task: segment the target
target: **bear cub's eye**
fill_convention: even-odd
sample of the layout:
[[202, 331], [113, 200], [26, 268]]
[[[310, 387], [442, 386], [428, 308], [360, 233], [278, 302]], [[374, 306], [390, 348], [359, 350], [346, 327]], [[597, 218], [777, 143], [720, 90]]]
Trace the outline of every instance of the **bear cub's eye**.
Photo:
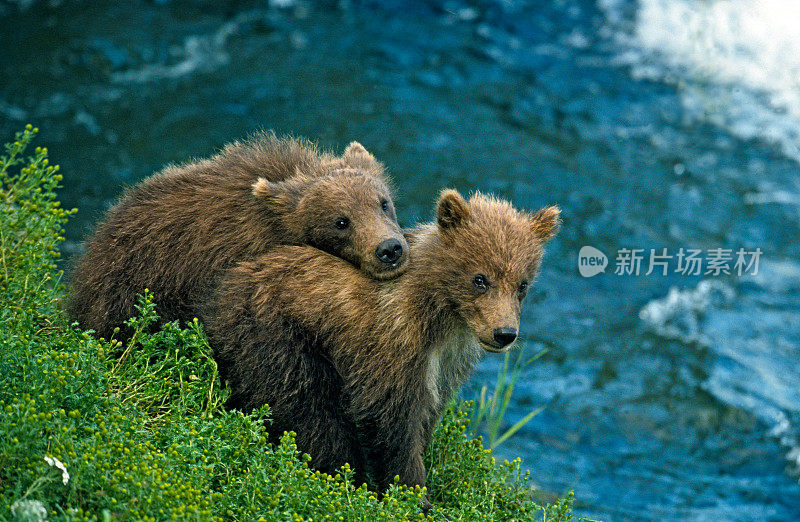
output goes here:
[[526, 281], [522, 281], [519, 286], [518, 290], [518, 294], [520, 298], [522, 298], [526, 295], [528, 287], [528, 282]]
[[388, 200], [384, 199], [382, 199], [380, 203], [381, 205], [381, 207], [384, 212], [388, 212], [389, 209], [389, 205]]
[[488, 288], [488, 284], [486, 278], [483, 274], [476, 274], [473, 279], [473, 284], [476, 289], [481, 293], [486, 292]]
[[343, 230], [348, 228], [350, 224], [350, 222], [348, 218], [344, 217], [340, 217], [335, 220], [334, 225], [337, 229]]

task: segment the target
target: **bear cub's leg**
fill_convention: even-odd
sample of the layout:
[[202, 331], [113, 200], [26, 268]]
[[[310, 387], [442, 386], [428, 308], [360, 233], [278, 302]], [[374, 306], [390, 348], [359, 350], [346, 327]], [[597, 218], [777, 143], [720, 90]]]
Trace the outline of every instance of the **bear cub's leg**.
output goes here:
[[[285, 431], [295, 431], [298, 450], [311, 456], [311, 467], [334, 475], [345, 462], [355, 471], [354, 482], [357, 487], [367, 481], [365, 457], [358, 436], [358, 431], [350, 416], [343, 380], [333, 366], [323, 355], [316, 343], [288, 325], [281, 325], [281, 335], [270, 335], [266, 328], [252, 335], [242, 336], [253, 340], [240, 346], [239, 356], [245, 355], [246, 364], [226, 365], [226, 353], [217, 353], [217, 359], [228, 371], [223, 375], [234, 392], [225, 406], [250, 412], [264, 404], [270, 405], [271, 422], [268, 428], [271, 443], [277, 443]], [[246, 319], [239, 326], [246, 326]]]

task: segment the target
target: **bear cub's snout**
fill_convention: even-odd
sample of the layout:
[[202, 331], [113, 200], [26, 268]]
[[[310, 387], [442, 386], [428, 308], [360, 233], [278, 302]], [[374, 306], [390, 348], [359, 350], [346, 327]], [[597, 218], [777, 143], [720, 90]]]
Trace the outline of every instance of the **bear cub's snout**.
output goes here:
[[493, 332], [493, 336], [495, 341], [503, 348], [511, 344], [516, 339], [517, 335], [517, 329], [512, 327], [503, 327], [501, 328], [496, 328]]
[[390, 238], [383, 241], [377, 246], [376, 253], [377, 258], [383, 263], [392, 264], [396, 263], [402, 256], [404, 251], [403, 246], [400, 241], [394, 238]]

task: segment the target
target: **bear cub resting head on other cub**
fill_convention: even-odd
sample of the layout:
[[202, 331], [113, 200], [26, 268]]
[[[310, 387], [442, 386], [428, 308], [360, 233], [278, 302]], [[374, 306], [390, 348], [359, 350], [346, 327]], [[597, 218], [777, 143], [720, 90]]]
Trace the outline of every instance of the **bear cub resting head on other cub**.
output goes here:
[[207, 328], [222, 375], [232, 390], [229, 406], [247, 410], [269, 403], [274, 418], [270, 431], [276, 438], [285, 430], [295, 430], [298, 449], [311, 455], [313, 467], [330, 472], [347, 462], [357, 471], [356, 481], [364, 480], [368, 471], [377, 487], [384, 490], [398, 474], [403, 485], [424, 485], [427, 474], [421, 458], [445, 406], [484, 351], [501, 352], [509, 348], [517, 335], [522, 301], [539, 268], [545, 244], [559, 228], [559, 208], [549, 206], [532, 215], [513, 208], [508, 202], [477, 194], [467, 201], [450, 189], [439, 197], [436, 222], [419, 226], [407, 234], [411, 252], [406, 275], [384, 283], [369, 278], [341, 259], [307, 246], [284, 246], [231, 270], [221, 284]]
[[[402, 274], [408, 246], [396, 219], [388, 182], [382, 165], [356, 141], [350, 144], [340, 158], [321, 153], [309, 141], [280, 138], [265, 132], [245, 142], [230, 143], [218, 156], [178, 166], [172, 166], [131, 188], [109, 212], [92, 235], [71, 276], [70, 315], [85, 329], [94, 329], [98, 336], [109, 338], [117, 326], [136, 314], [137, 295], [147, 289], [154, 293], [161, 321], [206, 319], [206, 304], [225, 270], [246, 259], [253, 259], [277, 245], [311, 245], [348, 261], [374, 278], [387, 279]], [[122, 340], [132, 333], [124, 327], [117, 337]]]

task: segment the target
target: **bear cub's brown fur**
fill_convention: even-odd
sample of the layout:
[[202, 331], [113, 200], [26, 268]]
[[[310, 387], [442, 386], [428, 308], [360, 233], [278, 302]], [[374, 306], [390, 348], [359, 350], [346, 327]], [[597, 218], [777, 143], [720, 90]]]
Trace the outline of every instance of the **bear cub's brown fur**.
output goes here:
[[[392, 278], [403, 272], [408, 248], [397, 221], [383, 166], [356, 141], [350, 144], [341, 158], [321, 153], [309, 142], [296, 139], [279, 139], [270, 133], [263, 133], [243, 143], [232, 143], [215, 157], [165, 169], [130, 189], [108, 213], [86, 244], [86, 253], [79, 259], [71, 278], [71, 296], [67, 309], [84, 329], [94, 329], [98, 336], [109, 337], [115, 327], [136, 313], [137, 295], [147, 289], [154, 293], [161, 321], [203, 319], [205, 305], [222, 272], [241, 260], [256, 258], [278, 244], [310, 245], [346, 260], [376, 279]], [[124, 330], [119, 337], [125, 338], [129, 333]]]
[[445, 406], [484, 351], [501, 352], [511, 346], [517, 334], [523, 297], [538, 270], [545, 244], [559, 228], [559, 208], [550, 206], [532, 215], [514, 209], [509, 203], [477, 194], [467, 202], [455, 191], [444, 191], [438, 203], [436, 223], [419, 226], [408, 234], [411, 253], [406, 275], [383, 283], [366, 277], [340, 259], [310, 247], [280, 247], [254, 261], [241, 263], [225, 277], [207, 326], [220, 368], [226, 373], [232, 394], [229, 405], [247, 410], [269, 403], [272, 412], [274, 437], [286, 430], [296, 431], [298, 449], [311, 455], [313, 466], [330, 472], [347, 462], [355, 468], [360, 482], [368, 469], [378, 489], [385, 489], [396, 474], [406, 485], [424, 485], [427, 475], [421, 458]]

